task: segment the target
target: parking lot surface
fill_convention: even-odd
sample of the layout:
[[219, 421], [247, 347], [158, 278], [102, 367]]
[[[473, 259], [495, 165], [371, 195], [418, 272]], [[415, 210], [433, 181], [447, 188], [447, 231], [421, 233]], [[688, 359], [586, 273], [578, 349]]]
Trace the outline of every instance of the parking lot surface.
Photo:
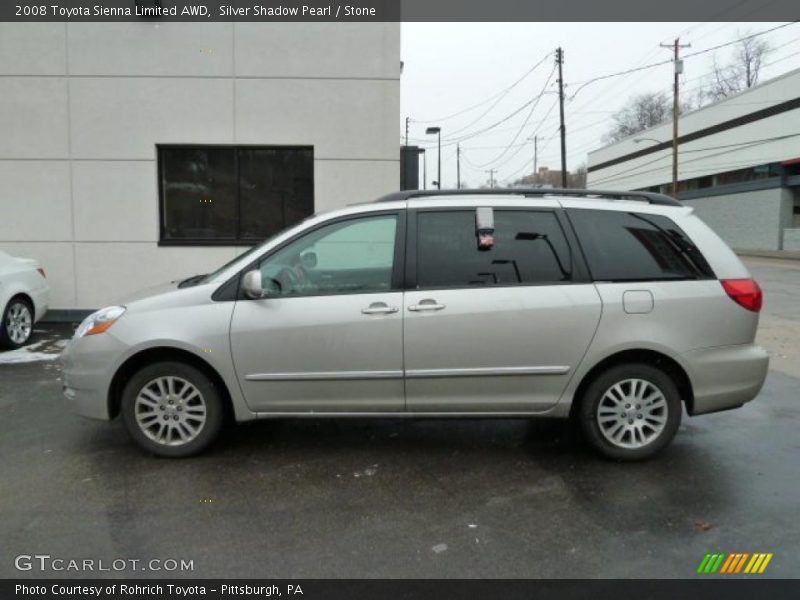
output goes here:
[[76, 576], [76, 572], [16, 571], [13, 558], [20, 554], [44, 554], [67, 559], [192, 559], [193, 572], [84, 572], [79, 576], [294, 577], [692, 577], [706, 552], [767, 552], [775, 554], [762, 578], [800, 576], [800, 397], [800, 262], [755, 259], [748, 264], [767, 293], [759, 340], [771, 351], [773, 368], [760, 397], [740, 410], [685, 419], [673, 444], [654, 461], [623, 465], [598, 458], [583, 445], [573, 429], [561, 422], [516, 420], [289, 420], [232, 426], [208, 453], [190, 460], [155, 459], [140, 452], [128, 438], [121, 423], [89, 422], [70, 415], [61, 396], [60, 368], [54, 359], [70, 329], [54, 326], [39, 332], [33, 352], [0, 353], [0, 577]]

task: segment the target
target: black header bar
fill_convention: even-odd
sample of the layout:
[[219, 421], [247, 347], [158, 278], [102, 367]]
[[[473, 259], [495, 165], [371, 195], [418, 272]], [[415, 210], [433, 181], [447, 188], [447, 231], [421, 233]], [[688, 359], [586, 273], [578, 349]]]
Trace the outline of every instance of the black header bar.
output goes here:
[[738, 21], [742, 22], [791, 21], [797, 18], [797, 0], [775, 0], [765, 3], [759, 0], [669, 0], [557, 0], [354, 0], [340, 3], [322, 0], [215, 0], [198, 2], [167, 0], [4, 0], [0, 5], [0, 22], [108, 22], [119, 21], [282, 22], [329, 21], [356, 22], [361, 21], [388, 22], [581, 22]]

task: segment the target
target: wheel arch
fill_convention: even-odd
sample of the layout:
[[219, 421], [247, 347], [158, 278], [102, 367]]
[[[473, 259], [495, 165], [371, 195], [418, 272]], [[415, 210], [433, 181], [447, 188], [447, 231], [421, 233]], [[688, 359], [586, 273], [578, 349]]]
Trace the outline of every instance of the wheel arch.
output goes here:
[[30, 306], [33, 312], [32, 316], [35, 320], [35, 315], [36, 307], [35, 303], [33, 299], [27, 292], [18, 290], [11, 293], [7, 301], [2, 307], [3, 312], [14, 299], [20, 298], [26, 301]]
[[223, 378], [214, 367], [201, 357], [189, 351], [179, 348], [168, 346], [159, 346], [141, 350], [126, 359], [115, 372], [110, 384], [108, 394], [108, 412], [111, 419], [119, 415], [123, 390], [131, 376], [147, 365], [163, 361], [175, 361], [184, 363], [196, 368], [208, 376], [221, 394], [227, 417], [233, 416], [234, 412], [233, 402], [230, 391]]
[[608, 369], [621, 364], [640, 363], [649, 364], [666, 372], [675, 382], [682, 400], [686, 406], [687, 412], [691, 415], [694, 411], [694, 395], [691, 381], [685, 369], [673, 358], [659, 351], [640, 348], [642, 349], [628, 349], [614, 353], [604, 358], [597, 363], [583, 376], [574, 393], [570, 409], [570, 418], [575, 417], [586, 389], [596, 377]]

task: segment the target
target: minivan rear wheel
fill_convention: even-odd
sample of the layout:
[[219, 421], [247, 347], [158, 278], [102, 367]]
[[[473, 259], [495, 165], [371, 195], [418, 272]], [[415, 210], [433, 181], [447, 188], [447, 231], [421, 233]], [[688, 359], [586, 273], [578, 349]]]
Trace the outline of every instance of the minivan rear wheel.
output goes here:
[[121, 403], [121, 411], [126, 427], [133, 438], [142, 448], [156, 455], [168, 457], [183, 457], [197, 454], [207, 447], [217, 438], [223, 422], [224, 414], [222, 399], [214, 384], [204, 373], [192, 366], [180, 362], [164, 361], [146, 366], [132, 376], [124, 388]]
[[612, 367], [595, 378], [587, 388], [580, 405], [579, 414], [581, 429], [592, 446], [606, 456], [618, 460], [641, 460], [651, 457], [668, 445], [675, 435], [680, 424], [682, 406], [677, 386], [667, 374], [656, 367], [646, 364], [627, 364]]

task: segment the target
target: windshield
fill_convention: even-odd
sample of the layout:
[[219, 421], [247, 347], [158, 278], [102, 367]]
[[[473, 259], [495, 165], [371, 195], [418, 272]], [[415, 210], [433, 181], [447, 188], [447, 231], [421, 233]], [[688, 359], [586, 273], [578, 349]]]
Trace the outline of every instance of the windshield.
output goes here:
[[288, 231], [299, 227], [311, 219], [317, 217], [320, 213], [315, 213], [310, 216], [302, 220], [291, 227], [277, 233], [252, 247], [246, 252], [229, 261], [211, 273], [204, 275], [195, 284], [203, 284], [212, 282], [224, 272], [237, 263], [246, 259], [251, 258], [263, 250], [266, 245], [270, 243], [275, 239]]
[[236, 263], [241, 260], [243, 260], [256, 254], [267, 244], [277, 236], [271, 236], [271, 237], [252, 247], [244, 253], [236, 257], [223, 265], [216, 270], [204, 276], [198, 283], [206, 283], [213, 282], [217, 277]]

